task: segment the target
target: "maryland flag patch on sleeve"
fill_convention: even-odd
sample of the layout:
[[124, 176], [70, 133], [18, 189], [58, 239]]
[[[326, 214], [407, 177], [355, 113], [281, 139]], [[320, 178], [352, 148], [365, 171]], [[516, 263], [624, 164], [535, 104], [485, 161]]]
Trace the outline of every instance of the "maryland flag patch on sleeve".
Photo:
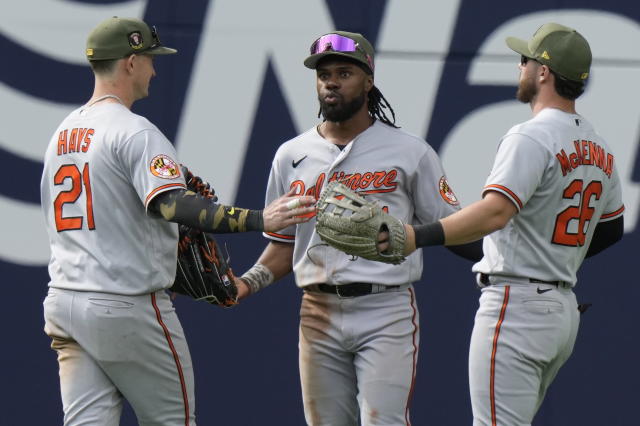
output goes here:
[[153, 175], [160, 178], [167, 179], [174, 179], [180, 177], [180, 169], [177, 163], [170, 157], [164, 154], [161, 154], [154, 157], [151, 161], [150, 166], [150, 170]]
[[442, 176], [439, 181], [439, 192], [442, 197], [444, 201], [451, 205], [459, 205], [459, 201], [451, 188], [445, 176]]

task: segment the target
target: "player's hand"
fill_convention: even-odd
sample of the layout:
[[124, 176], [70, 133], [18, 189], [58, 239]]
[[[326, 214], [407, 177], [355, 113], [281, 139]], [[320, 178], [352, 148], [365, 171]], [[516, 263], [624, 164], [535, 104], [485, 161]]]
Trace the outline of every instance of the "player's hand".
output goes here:
[[376, 247], [377, 247], [378, 252], [383, 253], [389, 248], [389, 233], [386, 231], [380, 231], [378, 235], [377, 243]]
[[410, 254], [416, 250], [415, 233], [413, 226], [408, 224], [404, 224], [405, 231], [406, 237], [405, 241], [404, 254], [406, 256]]
[[[405, 246], [403, 254], [408, 255], [416, 250], [415, 241], [415, 233], [412, 225], [404, 224], [405, 231], [406, 235]], [[377, 246], [377, 250], [383, 254], [389, 247], [389, 233], [386, 231], [382, 231], [378, 233]]]
[[311, 196], [296, 196], [294, 188], [286, 194], [275, 200], [263, 210], [263, 216], [264, 230], [267, 232], [272, 232], [280, 230], [292, 225], [306, 222], [310, 220], [315, 212], [315, 205], [316, 199]]
[[244, 299], [246, 297], [250, 295], [250, 291], [248, 286], [241, 278], [235, 277], [235, 286], [236, 284], [238, 294], [237, 295], [238, 300]]

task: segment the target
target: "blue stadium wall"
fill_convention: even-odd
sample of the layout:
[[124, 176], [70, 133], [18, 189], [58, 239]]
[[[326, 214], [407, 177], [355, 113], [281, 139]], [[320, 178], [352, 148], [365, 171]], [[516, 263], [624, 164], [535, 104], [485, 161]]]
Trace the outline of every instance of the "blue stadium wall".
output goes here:
[[[3, 0], [0, 6], [0, 155], [6, 183], [0, 186], [0, 271], [4, 301], [0, 314], [2, 324], [0, 425], [62, 425], [56, 359], [43, 330], [42, 301], [46, 293], [48, 246], [39, 204], [39, 182], [45, 145], [59, 120], [91, 96], [92, 76], [82, 57], [87, 32], [106, 16], [138, 16], [157, 26], [164, 43], [179, 49], [179, 56], [158, 58], [150, 98], [135, 104], [134, 111], [149, 117], [175, 144], [182, 161], [213, 184], [223, 202], [261, 208], [271, 159], [279, 144], [317, 123], [314, 73], [301, 65], [312, 39], [335, 28], [364, 33], [378, 48], [376, 82], [396, 111], [398, 125], [423, 137], [439, 152], [452, 185], [465, 206], [478, 198], [500, 137], [511, 125], [529, 118], [529, 108], [514, 101], [518, 57], [503, 44], [507, 34], [527, 38], [544, 22], [555, 21], [578, 28], [591, 42], [594, 58], [591, 83], [578, 108], [610, 142], [615, 152], [627, 209], [624, 241], [582, 265], [576, 292], [580, 301], [594, 304], [583, 317], [574, 353], [557, 378], [533, 424], [539, 426], [637, 426], [640, 375], [637, 307], [640, 297], [636, 267], [640, 232], [637, 228], [640, 188], [638, 97], [640, 93], [640, 4], [631, 1], [541, 0], [534, 2], [453, 0], [449, 1], [343, 0], [152, 0]], [[304, 425], [297, 365], [297, 326], [301, 292], [289, 277], [231, 310], [221, 310], [180, 297], [175, 303], [190, 343], [196, 374], [197, 417], [199, 425]], [[467, 384], [467, 350], [479, 293], [475, 287], [470, 264], [439, 248], [425, 250], [424, 278], [416, 284], [421, 316], [421, 349], [412, 412], [413, 425], [459, 426], [472, 424]], [[236, 272], [251, 266], [267, 242], [258, 234], [226, 236]], [[122, 425], [136, 425], [132, 412], [126, 409]]]

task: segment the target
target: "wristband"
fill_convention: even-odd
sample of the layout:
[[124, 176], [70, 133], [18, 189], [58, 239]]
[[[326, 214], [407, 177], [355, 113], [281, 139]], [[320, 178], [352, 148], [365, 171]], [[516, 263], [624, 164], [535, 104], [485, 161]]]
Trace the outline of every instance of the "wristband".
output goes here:
[[274, 275], [264, 264], [257, 263], [247, 271], [240, 277], [248, 286], [251, 294], [253, 294], [263, 289], [272, 284], [274, 280]]
[[445, 239], [444, 230], [440, 221], [436, 221], [425, 225], [414, 225], [415, 239], [416, 248], [428, 246], [444, 245]]

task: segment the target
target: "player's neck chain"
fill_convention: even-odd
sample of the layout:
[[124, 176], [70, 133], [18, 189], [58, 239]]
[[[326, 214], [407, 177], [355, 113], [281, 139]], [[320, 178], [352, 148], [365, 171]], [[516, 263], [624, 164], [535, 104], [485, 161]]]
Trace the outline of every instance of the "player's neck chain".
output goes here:
[[86, 108], [88, 108], [99, 102], [110, 98], [114, 99], [121, 104], [124, 105], [124, 103], [117, 95], [111, 94], [107, 94], [97, 98], [91, 102], [86, 105]]

